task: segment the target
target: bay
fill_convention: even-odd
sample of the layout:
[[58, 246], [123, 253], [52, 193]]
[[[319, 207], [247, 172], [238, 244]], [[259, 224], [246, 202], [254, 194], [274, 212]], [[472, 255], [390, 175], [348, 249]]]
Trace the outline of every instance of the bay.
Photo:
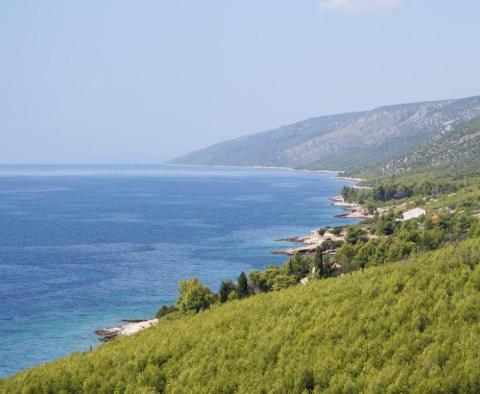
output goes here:
[[216, 292], [222, 279], [235, 278], [240, 272], [284, 262], [285, 257], [270, 254], [272, 250], [292, 245], [287, 243], [278, 243], [275, 239], [303, 234], [324, 225], [344, 225], [353, 221], [334, 218], [341, 210], [330, 205], [329, 197], [339, 193], [343, 185], [352, 185], [351, 181], [335, 178], [333, 173], [247, 168], [148, 165], [68, 165], [34, 166], [0, 166], [0, 376], [4, 377], [40, 363], [49, 361], [75, 351], [85, 351], [99, 343], [93, 331], [99, 328], [118, 324], [121, 319], [153, 317], [160, 304], [174, 303], [178, 280], [196, 276]]

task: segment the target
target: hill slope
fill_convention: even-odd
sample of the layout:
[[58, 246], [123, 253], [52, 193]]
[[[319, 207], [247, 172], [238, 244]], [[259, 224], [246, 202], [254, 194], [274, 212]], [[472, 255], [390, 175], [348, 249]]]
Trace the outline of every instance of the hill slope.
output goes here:
[[378, 108], [370, 111], [313, 118], [298, 123], [220, 143], [171, 161], [177, 164], [232, 165], [288, 166], [298, 168], [336, 169], [347, 170], [351, 168], [375, 165], [410, 150], [446, 128], [468, 121], [480, 115], [480, 96], [462, 99], [398, 105]]
[[104, 393], [141, 392], [249, 393], [320, 392], [473, 392], [480, 387], [480, 254], [480, 239], [472, 239], [459, 245], [421, 256], [407, 262], [369, 269], [339, 278], [324, 280], [278, 292], [263, 294], [241, 301], [233, 301], [190, 317], [161, 321], [158, 326], [133, 337], [118, 339], [88, 353], [78, 353], [58, 361], [19, 374], [0, 383], [0, 393], [35, 392]]
[[415, 170], [428, 169], [432, 172], [435, 167], [445, 167], [463, 169], [476, 169], [480, 168], [480, 118], [477, 118], [460, 126], [448, 128], [420, 145], [412, 151], [395, 160], [388, 161], [383, 167], [383, 173], [388, 174], [392, 174]]

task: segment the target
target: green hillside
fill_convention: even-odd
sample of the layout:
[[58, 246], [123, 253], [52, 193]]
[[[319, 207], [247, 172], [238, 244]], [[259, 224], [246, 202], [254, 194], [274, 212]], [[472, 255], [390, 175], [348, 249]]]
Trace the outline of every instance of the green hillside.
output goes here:
[[384, 165], [382, 169], [384, 174], [392, 174], [406, 172], [423, 170], [434, 171], [437, 169], [441, 172], [448, 168], [454, 171], [470, 173], [472, 169], [476, 169], [480, 168], [480, 118], [477, 118], [463, 125], [449, 129], [433, 137], [420, 145], [410, 152], [395, 160], [391, 160]]
[[476, 392], [480, 386], [480, 245], [480, 239], [472, 239], [400, 263], [371, 268], [336, 278], [315, 281], [305, 286], [298, 286], [277, 292], [262, 294], [240, 301], [231, 301], [195, 315], [172, 319], [164, 318], [159, 325], [133, 337], [117, 339], [88, 353], [77, 353], [58, 361], [23, 372], [0, 383], [0, 393], [151, 393], [160, 392], [183, 393], [264, 393], [317, 392], [352, 393], [363, 392], [382, 393], [391, 392], [447, 393]]

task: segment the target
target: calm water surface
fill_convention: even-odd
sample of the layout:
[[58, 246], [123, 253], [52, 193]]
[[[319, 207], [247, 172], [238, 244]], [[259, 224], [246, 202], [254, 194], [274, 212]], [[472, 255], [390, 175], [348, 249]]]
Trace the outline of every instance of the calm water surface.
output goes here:
[[94, 330], [116, 324], [123, 318], [141, 318], [153, 316], [158, 306], [175, 301], [177, 280], [196, 276], [216, 291], [221, 280], [237, 276], [239, 272], [283, 261], [284, 257], [271, 255], [271, 250], [291, 245], [274, 242], [278, 238], [301, 234], [320, 226], [346, 224], [345, 220], [333, 218], [340, 211], [329, 204], [328, 197], [337, 194], [348, 181], [336, 179], [327, 173], [293, 172], [287, 170], [157, 166], [1, 166], [0, 174], [0, 376], [7, 376], [28, 367], [57, 358], [70, 352], [88, 350], [89, 346], [98, 344]]

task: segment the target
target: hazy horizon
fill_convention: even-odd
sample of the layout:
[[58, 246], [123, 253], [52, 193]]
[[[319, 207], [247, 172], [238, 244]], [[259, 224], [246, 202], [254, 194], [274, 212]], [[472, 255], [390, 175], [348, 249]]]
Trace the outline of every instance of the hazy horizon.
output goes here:
[[[49, 161], [0, 161], [0, 166], [48, 166], [52, 165], [81, 166], [123, 166], [121, 165], [156, 166], [162, 165], [171, 166], [199, 166], [201, 167], [205, 165], [169, 163], [169, 160], [180, 157], [184, 154], [190, 153], [197, 150], [201, 150], [216, 143], [222, 142], [229, 139], [233, 139], [268, 130], [283, 126], [283, 124], [265, 129], [232, 136], [227, 139], [219, 140], [189, 151], [188, 150], [176, 155], [167, 158], [163, 160], [155, 161], [128, 160], [120, 161]], [[445, 99], [431, 100], [421, 100], [417, 102], [444, 101], [480, 96], [480, 95], [461, 97], [454, 97]], [[292, 169], [288, 167], [273, 167], [251, 166], [241, 166], [239, 167], [256, 168], [281, 168]], [[389, 103], [378, 107], [385, 107], [397, 105], [407, 104], [409, 103]], [[311, 117], [317, 117], [341, 114], [339, 113], [330, 113], [326, 114], [315, 115]], [[367, 111], [376, 108], [367, 108], [356, 111], [347, 111], [353, 113]], [[234, 165], [216, 165], [216, 167], [238, 167]], [[317, 170], [321, 172], [333, 172], [340, 171], [342, 170]], [[298, 119], [299, 122], [309, 118], [304, 118], [302, 119]], [[294, 121], [290, 123], [295, 123], [298, 121]]]
[[0, 164], [161, 164], [170, 159], [215, 143], [317, 116], [367, 110], [386, 105], [459, 98], [480, 95], [480, 83], [477, 76], [480, 56], [469, 43], [480, 31], [476, 18], [480, 5], [472, 0], [459, 2], [398, 0], [308, 0], [295, 3], [268, 1], [260, 3], [249, 1], [239, 3], [215, 1], [204, 3], [185, 1], [171, 3], [119, 1], [39, 4], [32, 1], [1, 4], [0, 9], [0, 49], [3, 55], [0, 61], [0, 122], [3, 138], [0, 147]]

